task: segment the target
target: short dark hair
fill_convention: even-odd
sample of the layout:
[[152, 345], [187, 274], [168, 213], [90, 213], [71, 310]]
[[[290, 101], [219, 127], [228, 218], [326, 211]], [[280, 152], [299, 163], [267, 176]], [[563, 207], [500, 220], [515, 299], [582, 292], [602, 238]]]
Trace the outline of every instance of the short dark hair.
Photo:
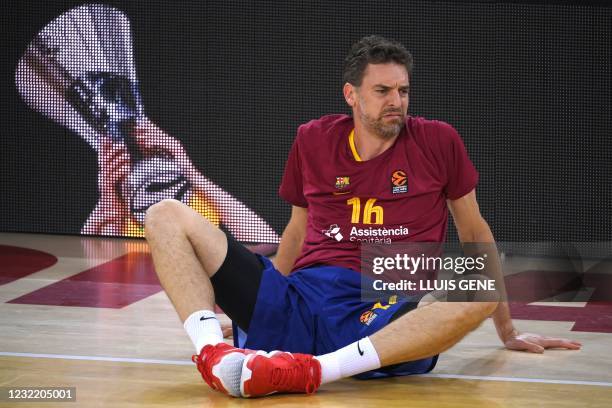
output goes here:
[[413, 66], [413, 59], [411, 54], [405, 48], [402, 44], [396, 41], [387, 39], [377, 35], [370, 35], [362, 38], [353, 44], [344, 62], [343, 75], [343, 80], [355, 86], [360, 86], [362, 82], [364, 74], [368, 64], [381, 64], [393, 62], [406, 67], [409, 77], [411, 77]]

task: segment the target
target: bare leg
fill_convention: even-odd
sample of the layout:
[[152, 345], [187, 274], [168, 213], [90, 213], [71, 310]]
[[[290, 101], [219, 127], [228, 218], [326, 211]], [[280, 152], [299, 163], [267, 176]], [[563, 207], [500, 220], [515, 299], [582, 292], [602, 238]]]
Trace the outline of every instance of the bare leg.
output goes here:
[[162, 285], [183, 323], [192, 312], [199, 310], [213, 310], [215, 302], [214, 292], [210, 280], [222, 264], [227, 252], [227, 238], [222, 231], [188, 206], [176, 200], [164, 200], [148, 208], [146, 216], [145, 235], [150, 247], [156, 271]]
[[452, 302], [433, 302], [408, 313], [372, 335], [370, 339], [378, 355], [382, 366], [386, 366], [403, 362], [412, 361], [436, 355], [448, 349], [477, 327], [497, 308], [497, 302], [470, 302], [466, 303]]
[[[145, 227], [145, 234], [150, 246], [157, 273], [161, 283], [175, 307], [181, 320], [185, 321], [193, 312], [200, 310], [212, 310], [215, 302], [214, 293], [210, 280], [223, 263], [227, 253], [227, 239], [224, 233], [189, 207], [175, 200], [165, 200], [148, 209]], [[369, 343], [371, 352], [362, 352], [359, 341], [356, 348], [350, 345], [333, 353], [319, 357], [325, 382], [379, 367], [423, 358], [437, 354], [451, 347], [470, 331], [474, 329], [495, 310], [497, 302], [465, 303], [433, 302], [408, 313], [368, 338], [360, 340], [364, 344]], [[231, 356], [220, 369], [225, 375], [225, 390], [235, 396], [240, 395], [242, 362], [247, 360], [241, 352], [232, 351]], [[210, 367], [204, 363], [205, 357], [200, 356], [198, 368], [208, 373]], [[326, 374], [328, 366], [333, 366], [331, 376]], [[349, 361], [351, 365], [345, 365], [342, 361]]]
[[361, 339], [331, 353], [316, 357], [321, 364], [322, 374], [322, 383], [328, 383], [341, 378], [358, 374], [385, 366], [422, 359], [441, 353], [455, 344], [478, 325], [495, 310], [497, 302], [464, 303], [432, 301], [433, 297], [421, 302], [418, 308], [399, 318], [372, 335]]

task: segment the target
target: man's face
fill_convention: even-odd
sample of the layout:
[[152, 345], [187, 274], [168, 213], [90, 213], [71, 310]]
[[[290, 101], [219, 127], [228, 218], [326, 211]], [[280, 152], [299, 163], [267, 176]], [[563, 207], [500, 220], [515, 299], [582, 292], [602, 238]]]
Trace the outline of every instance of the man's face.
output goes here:
[[402, 65], [391, 63], [383, 64], [369, 64], [366, 68], [361, 86], [353, 88], [355, 93], [353, 108], [355, 113], [368, 130], [383, 138], [392, 138], [398, 136], [403, 126], [409, 103], [409, 78], [406, 68]]

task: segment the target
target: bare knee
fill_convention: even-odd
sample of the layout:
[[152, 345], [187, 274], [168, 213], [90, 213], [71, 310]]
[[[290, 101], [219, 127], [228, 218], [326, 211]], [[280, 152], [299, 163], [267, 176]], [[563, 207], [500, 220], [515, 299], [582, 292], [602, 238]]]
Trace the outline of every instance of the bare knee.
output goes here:
[[145, 235], [148, 238], [157, 231], [158, 231], [168, 224], [173, 224], [180, 220], [180, 213], [186, 211], [184, 210], [189, 208], [183, 203], [177, 200], [171, 199], [164, 199], [149, 207], [146, 212], [144, 225]]

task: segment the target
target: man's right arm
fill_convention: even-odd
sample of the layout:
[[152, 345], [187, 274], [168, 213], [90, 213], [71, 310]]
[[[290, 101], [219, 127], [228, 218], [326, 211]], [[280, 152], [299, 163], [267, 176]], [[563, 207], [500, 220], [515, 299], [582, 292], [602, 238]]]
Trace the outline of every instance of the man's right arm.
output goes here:
[[276, 268], [284, 275], [290, 275], [297, 258], [300, 255], [306, 232], [307, 218], [307, 208], [296, 206], [292, 206], [292, 211], [290, 219], [282, 235], [276, 256], [273, 261]]

